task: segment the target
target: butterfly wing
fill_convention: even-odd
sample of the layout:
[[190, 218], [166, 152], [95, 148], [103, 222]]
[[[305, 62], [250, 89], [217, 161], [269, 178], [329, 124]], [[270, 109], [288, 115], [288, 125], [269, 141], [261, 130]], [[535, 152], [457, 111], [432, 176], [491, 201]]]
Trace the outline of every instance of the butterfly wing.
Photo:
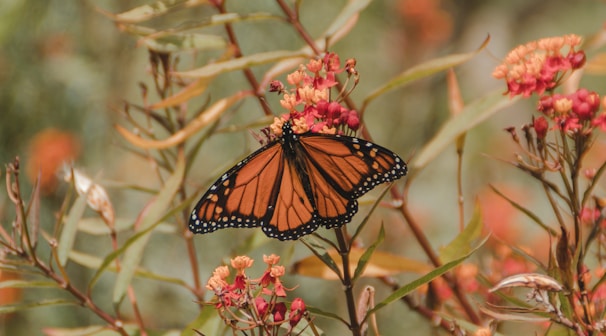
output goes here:
[[191, 231], [195, 233], [208, 233], [220, 229], [230, 227], [259, 227], [270, 218], [276, 202], [278, 191], [275, 186], [277, 178], [282, 175], [284, 167], [283, 151], [279, 142], [273, 142], [261, 148], [234, 166], [217, 180], [202, 197], [195, 207], [191, 214], [189, 225]]
[[328, 228], [340, 226], [351, 221], [358, 208], [356, 199], [375, 187], [376, 185], [398, 179], [407, 174], [407, 167], [403, 160], [396, 154], [385, 148], [375, 144], [358, 138], [338, 135], [325, 135], [308, 133], [299, 140], [303, 150], [307, 168], [313, 198], [316, 205], [318, 216], [318, 222]]
[[309, 182], [291, 157], [285, 157], [283, 170], [281, 176], [276, 177], [277, 198], [275, 204], [275, 209], [269, 221], [263, 225], [262, 229], [267, 236], [283, 240], [292, 240], [315, 231], [319, 225], [317, 221], [317, 215], [309, 195]]
[[300, 174], [292, 161], [286, 158], [281, 142], [277, 141], [258, 150], [229, 170], [216, 181], [202, 197], [192, 212], [189, 225], [191, 231], [195, 233], [208, 233], [219, 229], [231, 227], [240, 227], [251, 228], [260, 226], [267, 236], [283, 240], [296, 239], [317, 229], [316, 214], [306, 191], [309, 182], [302, 180]]

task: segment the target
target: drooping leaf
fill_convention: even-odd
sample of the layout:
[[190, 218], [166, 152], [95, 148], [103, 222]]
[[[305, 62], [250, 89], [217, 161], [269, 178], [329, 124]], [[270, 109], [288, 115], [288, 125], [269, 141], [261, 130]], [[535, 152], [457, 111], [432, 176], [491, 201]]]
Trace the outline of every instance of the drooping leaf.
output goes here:
[[59, 288], [59, 286], [56, 282], [48, 281], [38, 281], [16, 280], [9, 280], [5, 281], [0, 281], [0, 288]]
[[391, 303], [392, 303], [408, 294], [419, 287], [431, 281], [437, 277], [449, 271], [461, 263], [482, 246], [486, 243], [488, 237], [487, 237], [479, 243], [473, 250], [459, 258], [443, 265], [433, 270], [421, 277], [401, 287], [379, 303], [373, 308], [368, 311], [364, 321], [371, 315], [380, 309]]
[[198, 336], [200, 335], [193, 330], [197, 330], [205, 335], [223, 335], [225, 329], [224, 322], [216, 311], [210, 307], [206, 307], [201, 309], [199, 315], [183, 329], [180, 336]]
[[0, 314], [8, 314], [13, 313], [24, 310], [33, 308], [49, 306], [68, 305], [78, 305], [78, 303], [73, 301], [66, 300], [60, 299], [53, 299], [51, 300], [45, 300], [34, 302], [22, 302], [18, 304], [6, 305], [0, 306]]
[[343, 8], [339, 14], [333, 19], [331, 24], [324, 33], [323, 36], [329, 39], [344, 27], [352, 18], [356, 18], [362, 10], [363, 10], [370, 4], [371, 0], [349, 0], [347, 4]]
[[77, 232], [77, 224], [83, 215], [87, 205], [87, 194], [84, 193], [79, 195], [76, 201], [70, 210], [64, 225], [58, 242], [58, 246], [57, 250], [59, 263], [63, 266], [65, 266], [68, 259], [68, 255], [74, 244]]
[[109, 13], [102, 10], [98, 10], [116, 21], [124, 23], [136, 23], [146, 21], [166, 14], [172, 11], [182, 8], [189, 8], [202, 5], [208, 3], [208, 0], [161, 0], [151, 4], [147, 4], [139, 6], [118, 14]]
[[[96, 256], [73, 250], [70, 253], [70, 260], [78, 264], [86, 267], [92, 269], [97, 269], [103, 264], [103, 260]], [[176, 284], [184, 286], [187, 285], [185, 281], [181, 279], [162, 275], [154, 273], [142, 267], [137, 267], [135, 274], [136, 277], [144, 278], [161, 281], [163, 282]], [[107, 268], [115, 273], [116, 267], [111, 265]]]
[[178, 131], [168, 138], [163, 140], [152, 140], [142, 138], [130, 132], [120, 125], [115, 125], [116, 130], [128, 141], [132, 144], [140, 148], [149, 149], [162, 149], [171, 147], [179, 144], [186, 140], [204, 127], [209, 125], [216, 121], [231, 106], [242, 99], [250, 95], [250, 93], [245, 92], [241, 92], [219, 100], [213, 104], [191, 121], [182, 129]]
[[[335, 261], [339, 256], [337, 251], [333, 249], [329, 251], [329, 250], [312, 236], [304, 236], [299, 240], [317, 257], [313, 260], [320, 261], [320, 265], [326, 266], [326, 268], [321, 268], [323, 272], [326, 270], [327, 276], [332, 276], [336, 279], [340, 279], [342, 276], [342, 270]], [[298, 268], [297, 263], [295, 266], [295, 272], [300, 274], [297, 270]], [[314, 265], [317, 266], [318, 264]]]
[[381, 224], [379, 234], [377, 238], [363, 253], [358, 260], [354, 273], [352, 280], [354, 282], [362, 275], [366, 268], [369, 263], [372, 256], [379, 244], [383, 242], [385, 235], [384, 225]]
[[[72, 328], [59, 328], [45, 327], [43, 330], [45, 336], [113, 336], [117, 335], [117, 332], [106, 325], [91, 325], [91, 326]], [[125, 323], [122, 328], [130, 335], [136, 335], [139, 328], [135, 324], [129, 323]]]
[[443, 150], [449, 145], [453, 143], [463, 133], [468, 131], [498, 111], [513, 104], [519, 97], [511, 99], [507, 96], [503, 96], [503, 90], [499, 89], [488, 94], [466, 105], [461, 113], [451, 118], [443, 125], [435, 136], [421, 150], [409, 163], [411, 172], [420, 171]]
[[440, 249], [440, 259], [443, 264], [458, 259], [461, 255], [465, 255], [473, 248], [473, 244], [481, 235], [483, 226], [482, 223], [482, 219], [480, 207], [478, 203], [476, 203], [472, 217], [469, 222], [461, 232], [448, 244]]
[[212, 78], [201, 78], [191, 83], [181, 90], [172, 96], [168, 97], [157, 103], [153, 104], [148, 108], [152, 109], [159, 109], [176, 106], [181, 104], [195, 97], [200, 95], [205, 92]]
[[428, 77], [435, 74], [454, 67], [468, 61], [475, 56], [486, 47], [490, 39], [488, 36], [487, 38], [478, 49], [468, 53], [455, 54], [431, 60], [413, 67], [400, 74], [372, 92], [364, 99], [362, 110], [364, 110], [368, 104], [378, 97], [394, 89], [402, 87], [417, 80]]
[[[185, 164], [184, 155], [181, 151], [178, 156], [176, 167], [172, 175], [167, 179], [165, 184], [154, 201], [153, 206], [144, 216], [141, 220], [140, 226], [138, 231], [144, 231], [153, 227], [158, 224], [169, 207], [182, 181], [185, 169]], [[113, 302], [116, 303], [121, 300], [143, 256], [144, 250], [150, 237], [151, 232], [147, 232], [146, 234], [139, 236], [137, 240], [133, 242], [126, 252], [121, 266], [121, 270], [116, 280], [113, 295]]]
[[259, 65], [281, 61], [294, 58], [308, 57], [312, 56], [301, 51], [290, 51], [278, 50], [250, 55], [238, 58], [231, 59], [227, 61], [212, 63], [196, 69], [180, 72], [173, 73], [177, 76], [196, 78], [211, 78], [223, 73], [244, 69]]
[[155, 38], [147, 38], [142, 40], [142, 43], [149, 49], [159, 52], [168, 53], [189, 52], [193, 51], [216, 50], [225, 49], [228, 45], [227, 41], [221, 36], [206, 34], [187, 34], [182, 33], [178, 34]]

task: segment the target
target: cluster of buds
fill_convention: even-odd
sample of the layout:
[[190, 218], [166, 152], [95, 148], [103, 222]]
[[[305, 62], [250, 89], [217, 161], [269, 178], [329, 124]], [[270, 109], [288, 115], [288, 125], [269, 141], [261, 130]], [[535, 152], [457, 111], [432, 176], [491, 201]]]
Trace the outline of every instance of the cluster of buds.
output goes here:
[[226, 323], [235, 330], [249, 330], [255, 328], [261, 328], [268, 335], [279, 335], [280, 326], [286, 326], [285, 330], [287, 335], [291, 333], [293, 329], [307, 313], [304, 301], [300, 298], [295, 298], [288, 307], [284, 299], [288, 289], [284, 287], [280, 279], [285, 273], [284, 266], [277, 265], [281, 257], [273, 255], [262, 257], [267, 266], [262, 276], [257, 279], [251, 279], [246, 274], [246, 270], [253, 265], [254, 260], [246, 256], [239, 256], [231, 259], [231, 266], [236, 272], [232, 282], [228, 281], [231, 272], [229, 266], [220, 266], [216, 268], [207, 283], [206, 288], [216, 294], [212, 302]]
[[541, 141], [545, 138], [550, 127], [550, 120], [555, 129], [571, 135], [577, 134], [588, 135], [597, 127], [606, 132], [606, 99], [601, 99], [598, 93], [582, 88], [570, 94], [561, 94], [552, 92], [562, 81], [565, 75], [584, 66], [586, 58], [584, 51], [575, 49], [581, 42], [581, 37], [572, 34], [559, 37], [546, 38], [531, 42], [517, 47], [506, 56], [505, 61], [494, 70], [493, 76], [498, 79], [506, 79], [508, 92], [512, 96], [520, 95], [527, 97], [535, 93], [540, 97], [536, 108], [542, 115], [534, 120], [532, 126], [536, 133], [537, 138]]
[[335, 99], [331, 99], [331, 88], [337, 86], [336, 75], [342, 72], [346, 72], [349, 78], [354, 77], [354, 88], [358, 80], [358, 74], [355, 68], [355, 60], [351, 59], [346, 61], [345, 65], [342, 69], [338, 54], [328, 53], [321, 59], [312, 59], [306, 65], [302, 65], [295, 71], [287, 76], [287, 82], [292, 87], [287, 89], [282, 82], [275, 80], [270, 85], [270, 91], [282, 94], [281, 106], [289, 111], [279, 118], [275, 118], [274, 123], [269, 127], [275, 136], [280, 136], [282, 131], [282, 124], [286, 121], [291, 121], [293, 129], [298, 134], [310, 131], [316, 133], [336, 134], [348, 130], [356, 131], [360, 125], [360, 119], [357, 111], [348, 109], [340, 103], [350, 93], [341, 91]]

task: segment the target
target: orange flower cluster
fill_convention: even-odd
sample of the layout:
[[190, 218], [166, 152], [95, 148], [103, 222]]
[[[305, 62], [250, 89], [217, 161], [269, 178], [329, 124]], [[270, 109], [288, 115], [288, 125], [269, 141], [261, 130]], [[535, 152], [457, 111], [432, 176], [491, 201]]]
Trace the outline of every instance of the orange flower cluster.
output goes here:
[[570, 94], [560, 94], [552, 92], [561, 82], [566, 74], [584, 66], [586, 59], [584, 51], [574, 49], [581, 44], [581, 37], [572, 34], [559, 37], [545, 38], [519, 46], [510, 52], [503, 63], [494, 70], [493, 77], [500, 79], [506, 79], [508, 92], [511, 96], [520, 95], [527, 97], [535, 93], [540, 96], [537, 108], [543, 115], [535, 119], [532, 126], [535, 130], [538, 139], [544, 139], [549, 129], [548, 119], [553, 121], [555, 129], [572, 134], [589, 134], [596, 127], [606, 132], [606, 99], [601, 98], [598, 93], [582, 88]]
[[[579, 36], [573, 34], [557, 37], [545, 38], [522, 45], [514, 49], [506, 56], [505, 61], [494, 70], [493, 76], [498, 79], [506, 79], [508, 92], [511, 96], [520, 95], [528, 97], [534, 93], [541, 95], [547, 90], [551, 90], [556, 86], [563, 75], [568, 71], [578, 69], [584, 65], [586, 57], [584, 51], [576, 51], [575, 47], [579, 45], [582, 40]], [[561, 50], [568, 47], [568, 52], [564, 55]]]
[[[262, 258], [268, 267], [259, 279], [251, 279], [247, 277], [246, 270], [253, 266], [254, 260], [246, 256], [239, 256], [231, 259], [231, 267], [236, 270], [236, 275], [232, 283], [228, 282], [230, 271], [229, 266], [220, 266], [216, 268], [207, 283], [206, 288], [215, 293], [216, 301], [213, 303], [228, 325], [239, 330], [246, 330], [259, 327], [277, 327], [287, 322], [291, 330], [306, 314], [305, 302], [300, 298], [296, 298], [291, 302], [289, 311], [285, 302], [279, 300], [284, 298], [288, 289], [284, 287], [280, 279], [285, 273], [284, 266], [277, 265], [281, 257], [273, 254]], [[239, 309], [244, 314], [235, 314]], [[247, 320], [241, 317], [248, 316]]]
[[[330, 89], [338, 84], [336, 80], [336, 74], [346, 71], [348, 75], [357, 75], [354, 60], [348, 60], [343, 69], [338, 55], [329, 52], [322, 60], [311, 59], [306, 66], [302, 65], [295, 71], [287, 76], [287, 83], [293, 87], [287, 90], [282, 82], [275, 80], [270, 85], [270, 91], [281, 93], [283, 98], [280, 102], [283, 108], [287, 109], [289, 113], [283, 115], [279, 118], [275, 118], [270, 128], [274, 135], [280, 136], [282, 131], [282, 124], [290, 119], [294, 131], [299, 134], [307, 132], [334, 134], [339, 133], [344, 129], [357, 130], [360, 124], [360, 120], [357, 111], [347, 109], [337, 100], [331, 100]], [[342, 94], [338, 98], [343, 99]]]

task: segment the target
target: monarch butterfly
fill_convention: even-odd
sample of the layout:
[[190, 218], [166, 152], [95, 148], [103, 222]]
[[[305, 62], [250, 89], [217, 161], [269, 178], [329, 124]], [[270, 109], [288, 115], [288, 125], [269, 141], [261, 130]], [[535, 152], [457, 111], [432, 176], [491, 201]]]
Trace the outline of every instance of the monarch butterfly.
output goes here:
[[399, 156], [389, 150], [370, 142], [350, 136], [310, 133], [296, 134], [292, 129], [290, 122], [286, 121], [282, 126], [282, 135], [258, 150], [237, 164], [220, 177], [201, 198], [191, 213], [189, 228], [193, 233], [208, 233], [219, 229], [231, 227], [246, 228], [261, 227], [266, 236], [283, 240], [293, 240], [313, 232], [321, 225], [329, 229], [349, 223], [358, 209], [357, 199], [378, 184], [398, 179], [407, 174], [407, 166]]

